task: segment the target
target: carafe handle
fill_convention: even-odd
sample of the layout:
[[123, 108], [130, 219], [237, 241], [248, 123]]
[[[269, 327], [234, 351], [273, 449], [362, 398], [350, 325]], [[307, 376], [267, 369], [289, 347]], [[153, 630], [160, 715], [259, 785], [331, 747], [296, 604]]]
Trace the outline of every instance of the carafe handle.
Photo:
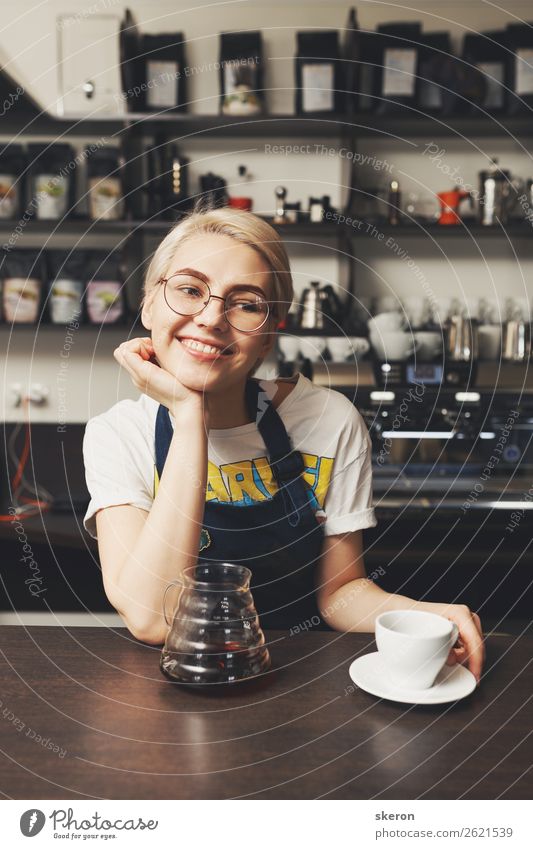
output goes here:
[[177, 586], [182, 587], [182, 583], [176, 580], [168, 584], [164, 591], [163, 602], [163, 610], [164, 618], [166, 623], [169, 628], [172, 626], [172, 621], [170, 621], [167, 615], [166, 604], [167, 596], [168, 592], [172, 587]]

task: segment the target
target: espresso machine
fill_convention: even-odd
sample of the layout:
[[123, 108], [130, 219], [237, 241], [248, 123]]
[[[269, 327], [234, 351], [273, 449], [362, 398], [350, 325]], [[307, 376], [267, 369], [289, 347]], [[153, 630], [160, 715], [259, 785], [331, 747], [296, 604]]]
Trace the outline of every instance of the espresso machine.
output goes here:
[[394, 504], [412, 503], [413, 489], [423, 491], [426, 498], [429, 492], [446, 492], [447, 506], [456, 502], [463, 490], [468, 490], [479, 477], [492, 455], [497, 456], [488, 483], [484, 484], [482, 497], [478, 497], [476, 506], [481, 506], [485, 499], [501, 491], [504, 497], [511, 497], [515, 488], [524, 487], [524, 479], [533, 479], [533, 376], [525, 363], [477, 361], [454, 361], [446, 358], [440, 363], [394, 362], [389, 363], [364, 359], [357, 363], [306, 363], [308, 376], [316, 383], [340, 391], [351, 400], [364, 418], [372, 440], [374, 493], [388, 492], [388, 502], [392, 503], [389, 488], [394, 482]]

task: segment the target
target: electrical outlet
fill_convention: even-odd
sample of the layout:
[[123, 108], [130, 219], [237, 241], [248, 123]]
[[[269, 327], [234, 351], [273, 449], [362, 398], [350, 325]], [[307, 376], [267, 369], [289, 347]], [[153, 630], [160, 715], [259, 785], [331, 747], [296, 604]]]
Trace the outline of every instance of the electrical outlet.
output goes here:
[[41, 406], [47, 404], [49, 393], [49, 387], [44, 384], [38, 383], [33, 383], [29, 385], [29, 390], [26, 397], [31, 403]]

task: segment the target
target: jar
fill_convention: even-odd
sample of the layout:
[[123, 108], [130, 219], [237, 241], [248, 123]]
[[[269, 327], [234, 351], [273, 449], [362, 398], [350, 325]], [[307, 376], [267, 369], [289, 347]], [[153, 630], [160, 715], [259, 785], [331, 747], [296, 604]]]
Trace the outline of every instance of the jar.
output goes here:
[[189, 684], [228, 684], [262, 675], [271, 667], [271, 661], [250, 590], [251, 571], [246, 567], [225, 562], [199, 561], [195, 566], [184, 569], [180, 579], [172, 582], [165, 590], [164, 605], [170, 588], [176, 585], [180, 590], [179, 599], [172, 620], [164, 613], [169, 630], [161, 656], [160, 667], [164, 675], [174, 681]]

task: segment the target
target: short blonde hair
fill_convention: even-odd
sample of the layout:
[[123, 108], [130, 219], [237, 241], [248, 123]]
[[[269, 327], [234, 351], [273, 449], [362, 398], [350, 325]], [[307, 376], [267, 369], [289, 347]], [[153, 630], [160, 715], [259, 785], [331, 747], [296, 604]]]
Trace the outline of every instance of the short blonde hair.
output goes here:
[[154, 254], [147, 269], [143, 291], [143, 305], [160, 281], [171, 271], [169, 266], [179, 246], [188, 239], [196, 235], [210, 233], [228, 236], [252, 248], [262, 257], [272, 274], [271, 300], [273, 304], [273, 313], [278, 321], [284, 320], [292, 303], [294, 292], [289, 260], [284, 243], [275, 229], [262, 219], [249, 212], [228, 207], [195, 210], [175, 225], [161, 242]]

